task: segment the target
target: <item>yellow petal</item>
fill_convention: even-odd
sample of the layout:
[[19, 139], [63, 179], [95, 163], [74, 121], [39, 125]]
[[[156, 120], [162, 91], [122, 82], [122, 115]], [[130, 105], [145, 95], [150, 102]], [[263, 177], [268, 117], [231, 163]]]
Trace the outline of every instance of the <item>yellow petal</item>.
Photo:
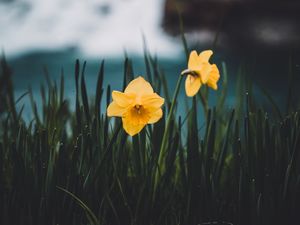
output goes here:
[[201, 86], [201, 81], [199, 77], [191, 76], [192, 75], [187, 75], [187, 77], [185, 83], [185, 89], [187, 96], [191, 97], [195, 95], [197, 93]]
[[122, 118], [123, 126], [123, 127], [126, 132], [127, 133], [131, 136], [133, 136], [139, 133], [143, 128], [146, 124], [133, 124], [130, 119], [129, 119], [125, 117], [126, 118]]
[[162, 109], [159, 109], [153, 113], [151, 113], [151, 117], [149, 121], [148, 120], [148, 124], [156, 123], [158, 120], [162, 118], [163, 113]]
[[196, 70], [200, 69], [200, 63], [198, 55], [196, 51], [194, 49], [190, 54], [188, 62], [188, 69], [192, 70]]
[[128, 94], [117, 91], [113, 91], [112, 94], [112, 98], [114, 102], [115, 100], [115, 103], [122, 107], [128, 107], [129, 105], [133, 104], [133, 103], [135, 96], [135, 95], [131, 93], [132, 94]]
[[199, 55], [199, 60], [202, 62], [208, 62], [210, 58], [213, 53], [213, 51], [209, 50], [204, 50], [206, 51], [202, 51]]
[[124, 92], [125, 93], [134, 93], [138, 95], [150, 94], [154, 92], [152, 87], [151, 87], [150, 83], [146, 81], [143, 77], [139, 76], [139, 77], [131, 81], [126, 88]]
[[201, 68], [198, 72], [197, 70], [197, 73], [200, 74], [201, 82], [202, 84], [206, 84], [209, 78], [210, 72], [211, 74], [212, 66], [208, 63], [203, 63], [201, 64]]
[[141, 101], [142, 105], [146, 108], [160, 108], [164, 103], [164, 98], [160, 97], [158, 94], [154, 93], [152, 94], [145, 95], [141, 97]]
[[120, 117], [124, 115], [123, 114], [126, 112], [126, 108], [120, 106], [113, 101], [112, 104], [111, 102], [107, 109], [107, 114], [109, 117], [114, 116]]
[[213, 63], [211, 71], [209, 75], [209, 78], [207, 82], [207, 85], [213, 89], [216, 90], [218, 89], [217, 83], [220, 77], [219, 71], [216, 65], [214, 64]]

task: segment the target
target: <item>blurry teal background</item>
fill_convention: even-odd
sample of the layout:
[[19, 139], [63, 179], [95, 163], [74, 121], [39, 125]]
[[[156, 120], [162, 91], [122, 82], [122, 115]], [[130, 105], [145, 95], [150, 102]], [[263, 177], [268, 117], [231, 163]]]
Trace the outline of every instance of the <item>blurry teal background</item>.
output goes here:
[[[40, 84], [45, 82], [43, 67], [47, 66], [51, 79], [58, 81], [63, 67], [66, 84], [66, 96], [70, 99], [72, 108], [75, 90], [74, 81], [74, 59], [87, 60], [86, 77], [89, 93], [94, 95], [97, 75], [101, 59], [105, 59], [105, 71], [104, 86], [110, 84], [112, 88], [120, 90], [122, 86], [124, 57], [125, 51], [133, 62], [135, 75], [141, 75], [145, 74], [143, 55], [143, 37], [145, 37], [148, 49], [152, 55], [156, 55], [165, 74], [171, 90], [174, 86], [178, 76], [186, 66], [186, 61], [179, 33], [179, 22], [175, 2], [182, 13], [185, 33], [189, 46], [199, 51], [214, 47], [215, 54], [211, 60], [221, 68], [221, 62], [226, 62], [228, 70], [229, 82], [229, 95], [228, 106], [232, 105], [234, 101], [235, 86], [240, 67], [246, 68], [246, 73], [252, 81], [267, 89], [274, 97], [278, 103], [284, 105], [288, 83], [288, 73], [290, 67], [295, 75], [294, 85], [299, 81], [300, 68], [299, 53], [299, 16], [300, 6], [298, 1], [287, 1], [215, 0], [211, 1], [199, 0], [178, 1], [152, 0], [94, 0], [90, 1], [68, 0], [46, 0], [42, 1], [26, 0], [1, 0], [0, 5], [0, 44], [12, 68], [16, 97], [21, 96], [31, 85], [36, 100], [39, 101]], [[25, 113], [29, 119], [32, 113], [27, 106], [28, 99], [24, 98], [20, 104], [26, 104]], [[210, 102], [212, 106], [217, 94], [212, 92]], [[181, 98], [185, 98], [183, 90]]]

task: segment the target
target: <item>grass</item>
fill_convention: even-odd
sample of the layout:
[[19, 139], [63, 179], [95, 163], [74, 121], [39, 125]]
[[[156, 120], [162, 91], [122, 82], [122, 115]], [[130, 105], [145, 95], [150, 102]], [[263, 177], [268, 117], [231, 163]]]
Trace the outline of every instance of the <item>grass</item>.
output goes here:
[[[94, 101], [89, 98], [85, 81], [85, 63], [75, 62], [74, 76], [76, 87], [76, 110], [71, 112], [68, 100], [64, 96], [64, 79], [62, 75], [59, 85], [47, 78], [47, 86], [41, 86], [42, 105], [36, 105], [31, 90], [22, 97], [30, 97], [34, 120], [26, 124], [22, 118], [22, 109], [18, 111], [15, 104], [20, 100], [14, 97], [13, 85], [11, 81], [11, 71], [4, 58], [1, 59], [0, 90], [0, 224], [34, 224], [65, 225], [69, 224], [138, 225], [189, 225], [198, 224], [283, 225], [289, 225], [299, 223], [300, 193], [300, 110], [293, 108], [288, 100], [287, 111], [281, 112], [270, 95], [263, 90], [273, 109], [268, 112], [256, 102], [249, 85], [246, 88], [243, 81], [238, 85], [237, 102], [236, 106], [229, 110], [226, 106], [227, 80], [226, 65], [222, 64], [223, 83], [216, 106], [210, 109], [207, 103], [208, 91], [204, 88], [192, 101], [192, 105], [184, 119], [176, 115], [177, 106], [171, 108], [172, 96], [157, 60], [145, 52], [146, 79], [152, 83], [155, 90], [166, 98], [164, 117], [157, 123], [146, 128], [139, 134], [131, 139], [123, 130], [120, 120], [106, 117], [106, 108], [101, 108], [101, 102], [110, 103], [110, 87], [103, 87], [104, 69], [105, 65], [104, 60], [100, 65]], [[124, 88], [134, 75], [130, 59], [126, 58], [124, 62]], [[204, 110], [205, 118], [199, 118], [199, 110]], [[163, 136], [168, 116], [167, 135]], [[199, 120], [205, 123], [203, 128], [198, 127]], [[288, 95], [292, 96], [290, 88]]]

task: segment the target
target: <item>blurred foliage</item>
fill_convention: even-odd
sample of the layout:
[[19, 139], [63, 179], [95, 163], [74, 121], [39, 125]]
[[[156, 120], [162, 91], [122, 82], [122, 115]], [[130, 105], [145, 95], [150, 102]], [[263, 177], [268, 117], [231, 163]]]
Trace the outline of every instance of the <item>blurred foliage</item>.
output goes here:
[[7, 95], [8, 89], [10, 86], [10, 77], [11, 75], [10, 70], [7, 64], [6, 63], [4, 56], [1, 57], [0, 65], [1, 63], [0, 78], [0, 115], [5, 111], [7, 111], [6, 99], [5, 99]]

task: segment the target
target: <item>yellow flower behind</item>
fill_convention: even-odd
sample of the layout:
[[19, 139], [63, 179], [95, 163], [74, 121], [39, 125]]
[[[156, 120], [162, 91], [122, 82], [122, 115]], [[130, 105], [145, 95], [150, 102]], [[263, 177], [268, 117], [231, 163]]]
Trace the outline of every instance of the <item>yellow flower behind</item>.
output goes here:
[[143, 77], [139, 76], [139, 77], [131, 81], [126, 88], [124, 92], [114, 91], [112, 93], [112, 98], [113, 100], [110, 104], [107, 109], [107, 114], [109, 117], [114, 116], [118, 117], [122, 117], [123, 128], [128, 134], [132, 136], [138, 133], [142, 130], [145, 125], [155, 123], [162, 117], [163, 113], [161, 108], [164, 103], [164, 99], [154, 92], [149, 82], [145, 81]]
[[185, 83], [185, 88], [187, 96], [193, 97], [199, 90], [202, 85], [202, 84], [206, 84], [210, 87], [215, 90], [218, 88], [217, 83], [220, 77], [219, 71], [216, 65], [214, 64], [210, 64], [209, 61], [210, 58], [213, 53], [211, 50], [207, 50], [202, 52], [198, 55], [196, 51], [195, 50], [190, 53], [188, 64], [188, 69], [183, 71], [181, 75], [187, 75], [187, 77]]

